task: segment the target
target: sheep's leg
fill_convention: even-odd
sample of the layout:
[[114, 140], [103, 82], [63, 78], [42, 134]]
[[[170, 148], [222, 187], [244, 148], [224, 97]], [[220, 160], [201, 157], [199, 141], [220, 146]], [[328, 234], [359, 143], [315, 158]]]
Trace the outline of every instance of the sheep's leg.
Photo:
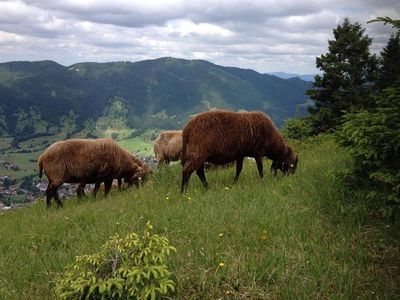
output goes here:
[[182, 193], [186, 192], [189, 180], [192, 173], [193, 172], [184, 171], [182, 174], [182, 180], [180, 193]]
[[255, 157], [256, 162], [258, 171], [260, 178], [263, 178], [263, 166], [262, 157], [258, 156], [259, 157]]
[[[63, 207], [63, 204], [59, 197], [57, 193], [57, 189], [62, 185], [62, 182], [55, 182], [57, 183], [51, 182], [48, 187], [46, 191], [47, 195], [51, 197], [46, 198], [48, 199], [52, 197], [53, 197], [58, 206], [59, 207]], [[50, 205], [49, 199], [47, 203], [49, 207]]]
[[62, 202], [59, 198], [58, 194], [57, 193], [58, 185], [56, 188], [55, 186], [54, 193], [54, 198], [56, 202], [58, 205], [58, 207], [63, 207], [63, 203]]
[[241, 157], [236, 160], [236, 174], [234, 180], [234, 182], [237, 182], [238, 180], [243, 167], [243, 163], [244, 157]]
[[190, 177], [193, 172], [198, 169], [201, 164], [197, 163], [192, 159], [190, 159], [185, 162], [182, 173], [182, 179], [181, 188], [180, 192], [182, 193], [187, 191], [187, 187], [189, 182]]
[[48, 209], [51, 205], [51, 198], [54, 198], [59, 207], [63, 207], [63, 203], [61, 201], [58, 196], [57, 191], [58, 187], [62, 184], [59, 184], [57, 185], [51, 182], [50, 181], [46, 190], [46, 202]]
[[111, 189], [112, 185], [113, 179], [108, 179], [104, 181], [105, 192], [105, 196], [107, 196], [109, 193]]
[[86, 197], [86, 195], [84, 191], [85, 183], [79, 183], [76, 188], [77, 197], [79, 198]]
[[100, 187], [101, 182], [96, 182], [95, 185], [93, 192], [93, 198], [96, 198], [97, 193]]
[[53, 195], [52, 187], [52, 183], [49, 181], [48, 185], [46, 189], [46, 203], [48, 208], [51, 207], [51, 199]]
[[117, 179], [118, 183], [118, 188], [119, 190], [122, 189], [122, 178], [119, 178]]
[[200, 179], [203, 185], [207, 190], [208, 187], [208, 183], [205, 176], [204, 163], [196, 170], [196, 173]]

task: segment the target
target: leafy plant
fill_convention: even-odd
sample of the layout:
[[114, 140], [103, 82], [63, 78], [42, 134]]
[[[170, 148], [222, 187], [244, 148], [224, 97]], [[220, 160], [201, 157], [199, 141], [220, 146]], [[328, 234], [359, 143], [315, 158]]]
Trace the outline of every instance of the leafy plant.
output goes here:
[[169, 242], [167, 238], [151, 233], [153, 226], [148, 222], [143, 234], [139, 236], [135, 233], [130, 233], [124, 237], [117, 235], [104, 244], [100, 252], [90, 255], [77, 256], [74, 264], [69, 265], [66, 271], [61, 275], [56, 283], [55, 293], [62, 299], [155, 299], [169, 294], [175, 290], [174, 282], [170, 279], [171, 273], [168, 269], [166, 262], [167, 257], [176, 250]]
[[341, 131], [338, 132], [339, 140], [345, 145], [349, 146], [350, 154], [355, 158], [355, 172], [379, 185], [381, 190], [387, 192], [387, 200], [400, 204], [400, 162], [398, 158], [400, 151], [400, 82], [398, 81], [394, 86], [384, 90], [380, 95], [375, 97], [376, 106], [377, 108], [344, 115], [344, 123]]
[[292, 139], [296, 139], [301, 140], [312, 136], [313, 129], [312, 126], [311, 120], [308, 116], [304, 118], [300, 119], [287, 119], [284, 124], [282, 131], [283, 135], [287, 138]]

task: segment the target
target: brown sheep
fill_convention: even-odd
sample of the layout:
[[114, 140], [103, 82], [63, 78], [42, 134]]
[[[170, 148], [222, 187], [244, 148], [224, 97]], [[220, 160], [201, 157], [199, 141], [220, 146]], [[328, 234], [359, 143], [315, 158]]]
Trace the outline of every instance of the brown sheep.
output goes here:
[[39, 176], [42, 177], [43, 170], [48, 178], [49, 182], [46, 192], [47, 200], [47, 207], [51, 205], [52, 196], [60, 207], [62, 203], [57, 194], [58, 187], [65, 183], [105, 183], [105, 194], [108, 194], [114, 178], [123, 178], [129, 184], [135, 183], [141, 175], [142, 169], [130, 159], [130, 154], [110, 139], [85, 140], [83, 139], [73, 139], [54, 143], [40, 156], [38, 161], [39, 167]]
[[269, 117], [264, 112], [245, 112], [241, 113], [219, 110], [199, 114], [188, 122], [183, 131], [183, 148], [181, 162], [183, 166], [182, 177], [181, 192], [185, 192], [191, 175], [195, 171], [206, 188], [208, 185], [205, 175], [204, 168], [204, 163], [209, 162], [216, 164], [226, 164], [236, 160], [236, 171], [235, 182], [238, 180], [243, 164], [244, 157], [251, 157], [255, 158], [260, 178], [263, 178], [263, 168], [262, 157], [266, 156], [273, 161], [271, 170], [275, 176], [277, 169], [279, 169], [286, 174], [293, 174], [297, 167], [298, 157], [289, 146], [285, 144], [282, 136]]
[[[142, 177], [138, 177], [136, 181], [132, 183], [139, 187], [139, 182], [141, 182], [143, 187], [143, 184], [146, 179], [147, 175], [152, 173], [152, 170], [149, 165], [148, 165], [139, 159], [133, 154], [130, 154], [129, 157], [132, 161], [140, 167], [140, 171], [138, 172], [142, 174]], [[95, 183], [95, 186], [93, 190], [93, 196], [96, 197], [96, 195], [100, 187], [101, 183], [102, 182], [83, 182], [78, 184], [76, 190], [78, 197], [86, 196], [84, 192], [85, 185], [89, 183]], [[119, 190], [122, 189], [122, 178], [120, 177], [116, 179], [118, 179], [118, 183], [117, 187]]]
[[172, 161], [176, 161], [180, 159], [181, 154], [182, 150], [182, 130], [176, 131], [165, 131], [160, 133], [155, 142], [154, 147], [154, 152], [159, 166], [164, 164], [168, 164]]

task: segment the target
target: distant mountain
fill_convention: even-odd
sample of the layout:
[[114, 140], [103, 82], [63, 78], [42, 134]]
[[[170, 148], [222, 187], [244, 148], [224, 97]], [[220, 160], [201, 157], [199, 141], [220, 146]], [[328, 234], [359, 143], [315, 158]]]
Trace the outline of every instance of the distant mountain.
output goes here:
[[19, 61], [0, 64], [0, 137], [8, 136], [21, 138], [66, 132], [70, 135], [79, 131], [113, 130], [117, 128], [131, 128], [142, 131], [151, 128], [182, 128], [191, 115], [216, 107], [234, 110], [261, 110], [267, 112], [279, 126], [283, 120], [294, 115], [297, 105], [306, 103], [307, 97], [304, 93], [312, 84], [297, 78], [286, 80], [271, 75], [258, 73], [252, 70], [219, 66], [203, 60], [187, 60], [171, 58], [161, 58], [137, 62], [79, 63], [66, 67], [51, 61], [39, 61], [33, 62]]
[[302, 74], [304, 75], [292, 73], [278, 72], [271, 72], [273, 73], [268, 73], [268, 74], [276, 76], [280, 78], [285, 79], [293, 78], [297, 77], [305, 81], [314, 81], [315, 74]]

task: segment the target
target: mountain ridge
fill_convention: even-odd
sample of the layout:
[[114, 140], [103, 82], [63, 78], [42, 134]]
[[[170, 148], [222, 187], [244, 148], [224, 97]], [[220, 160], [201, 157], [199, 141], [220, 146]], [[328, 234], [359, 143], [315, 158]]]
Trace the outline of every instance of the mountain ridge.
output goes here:
[[276, 76], [283, 79], [300, 78], [300, 79], [305, 81], [309, 81], [313, 82], [316, 74], [305, 74], [289, 73], [278, 71], [280, 72], [276, 72], [266, 73], [270, 75]]
[[94, 62], [79, 62], [66, 67], [51, 60], [37, 61], [17, 61], [0, 63], [0, 136], [27, 136], [61, 132], [64, 128], [63, 122], [67, 119], [74, 123], [74, 132], [88, 127], [88, 123], [103, 117], [108, 108], [117, 100], [125, 113], [127, 127], [138, 130], [153, 128], [168, 129], [181, 128], [191, 115], [214, 107], [235, 110], [261, 110], [267, 112], [280, 126], [284, 119], [295, 114], [296, 106], [306, 102], [305, 90], [311, 87], [310, 82], [281, 79], [271, 75], [259, 73], [253, 70], [222, 66], [203, 60], [189, 60], [164, 57], [156, 59], [134, 62], [124, 61], [100, 63]]

